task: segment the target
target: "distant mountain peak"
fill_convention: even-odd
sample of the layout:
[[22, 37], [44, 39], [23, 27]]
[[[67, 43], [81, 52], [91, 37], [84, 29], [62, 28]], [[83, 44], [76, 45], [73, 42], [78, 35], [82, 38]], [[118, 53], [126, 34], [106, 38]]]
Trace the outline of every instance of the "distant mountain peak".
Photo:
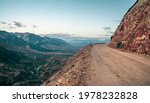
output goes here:
[[28, 46], [28, 48], [29, 46], [31, 50], [35, 50], [45, 52], [49, 52], [62, 51], [62, 52], [67, 50], [71, 48], [70, 44], [69, 44], [63, 40], [54, 38], [46, 37], [42, 37], [38, 35], [31, 33], [25, 32], [27, 33], [21, 33], [15, 32], [17, 33], [11, 33], [4, 31], [0, 31], [0, 43], [6, 44], [10, 46], [18, 46], [24, 48]]

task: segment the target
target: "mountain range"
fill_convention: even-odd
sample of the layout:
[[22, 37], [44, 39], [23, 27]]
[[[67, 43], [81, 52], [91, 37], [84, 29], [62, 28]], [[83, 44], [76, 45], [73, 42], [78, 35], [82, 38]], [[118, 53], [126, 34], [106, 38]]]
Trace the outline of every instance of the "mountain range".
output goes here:
[[72, 46], [77, 47], [82, 47], [86, 46], [90, 44], [105, 43], [109, 43], [110, 39], [111, 38], [98, 38], [94, 37], [96, 38], [85, 37], [81, 37], [73, 36], [73, 34], [65, 34], [60, 33], [56, 34], [41, 34], [41, 36], [45, 36], [50, 37], [59, 38], [67, 42]]
[[38, 35], [30, 33], [12, 33], [4, 31], [0, 31], [0, 43], [3, 45], [5, 45], [10, 47], [14, 47], [16, 49], [15, 47], [19, 48], [23, 48], [33, 50], [45, 52], [64, 52], [71, 48], [70, 44], [69, 44], [63, 40], [54, 38], [46, 37], [42, 37]]
[[38, 35], [30, 33], [13, 33], [4, 31], [0, 31], [0, 85], [39, 85], [50, 76], [59, 70], [61, 67], [70, 56], [72, 56], [76, 49], [75, 49], [69, 44], [63, 40], [54, 38], [46, 37], [42, 37]]

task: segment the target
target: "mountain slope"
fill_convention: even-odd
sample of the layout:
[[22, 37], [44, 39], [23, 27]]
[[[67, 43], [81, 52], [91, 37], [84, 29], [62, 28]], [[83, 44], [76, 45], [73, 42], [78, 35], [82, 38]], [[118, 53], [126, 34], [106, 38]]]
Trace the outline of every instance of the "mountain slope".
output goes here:
[[150, 55], [150, 25], [149, 27], [150, 21], [150, 0], [138, 0], [133, 7], [129, 9], [129, 10], [124, 17], [111, 40], [110, 45], [111, 47], [118, 48], [123, 48], [121, 49], [126, 50], [136, 52], [140, 54], [143, 54]]
[[[11, 85], [23, 85], [23, 86], [27, 85], [31, 86], [32, 85], [39, 85], [44, 81], [50, 76], [56, 72], [63, 66], [64, 62], [68, 58], [74, 53], [68, 50], [70, 50], [69, 44], [62, 40], [58, 39], [51, 38], [45, 37], [41, 37], [37, 35], [28, 33], [27, 35], [20, 33], [18, 35], [4, 31], [0, 31], [0, 85], [6, 86]], [[19, 35], [23, 35], [23, 38], [19, 37], [17, 36]]]
[[28, 49], [33, 50], [34, 50], [42, 52], [67, 52], [68, 50], [73, 51], [73, 48], [66, 42], [60, 39], [53, 38], [47, 37], [42, 37], [38, 35], [29, 33], [11, 33], [4, 31], [0, 31], [0, 44], [3, 45], [4, 45], [11, 49], [16, 50], [19, 48], [21, 49], [19, 50], [23, 49], [30, 50]]
[[60, 39], [53, 38], [47, 37], [42, 37], [38, 35], [30, 33], [13, 33], [14, 35], [21, 39], [22, 39], [26, 42], [27, 42], [31, 49], [33, 49], [38, 51], [53, 52], [62, 52], [60, 51], [64, 52], [66, 50], [71, 48], [71, 46], [66, 42]]
[[64, 41], [60, 39], [52, 38], [44, 36], [46, 37], [42, 37], [35, 34], [29, 33], [15, 33], [13, 34], [17, 36], [17, 37], [22, 39], [28, 43], [37, 44], [37, 45], [48, 44], [59, 46], [65, 46], [70, 45]]
[[68, 61], [64, 67], [58, 72], [55, 74], [42, 84], [43, 85], [59, 86], [73, 86], [80, 85], [84, 84], [84, 83], [83, 79], [86, 74], [86, 72], [88, 69], [90, 64], [88, 63], [90, 63], [90, 59], [89, 57], [91, 49], [92, 46], [88, 46], [80, 50], [80, 52], [75, 55], [70, 59]]
[[5, 47], [1, 46], [0, 47], [0, 62], [5, 63], [15, 63], [20, 61], [21, 60], [21, 56], [20, 56], [15, 52], [7, 50]]
[[0, 44], [3, 44], [4, 46], [4, 44], [12, 46], [26, 46], [27, 44], [25, 41], [13, 35], [12, 34], [5, 31], [0, 31]]

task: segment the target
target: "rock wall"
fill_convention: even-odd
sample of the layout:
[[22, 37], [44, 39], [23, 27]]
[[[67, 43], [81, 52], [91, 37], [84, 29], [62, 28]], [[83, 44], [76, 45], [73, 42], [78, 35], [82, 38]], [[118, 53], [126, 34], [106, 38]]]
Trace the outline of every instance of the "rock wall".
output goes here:
[[150, 0], [137, 0], [137, 1], [129, 10], [124, 17], [119, 26], [115, 32], [111, 39], [110, 46], [116, 48], [121, 48], [121, 49], [130, 51], [135, 52], [141, 54], [143, 54], [150, 55]]

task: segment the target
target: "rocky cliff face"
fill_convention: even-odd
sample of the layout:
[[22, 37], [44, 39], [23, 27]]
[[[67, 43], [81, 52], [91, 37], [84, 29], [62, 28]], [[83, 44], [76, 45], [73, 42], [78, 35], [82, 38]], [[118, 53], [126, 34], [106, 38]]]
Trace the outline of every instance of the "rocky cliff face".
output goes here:
[[112, 47], [117, 48], [121, 48], [121, 49], [130, 51], [135, 52], [141, 54], [143, 54], [150, 55], [150, 0], [137, 0], [137, 1], [129, 10], [124, 17], [116, 31], [114, 35], [112, 36], [111, 41], [109, 45]]

